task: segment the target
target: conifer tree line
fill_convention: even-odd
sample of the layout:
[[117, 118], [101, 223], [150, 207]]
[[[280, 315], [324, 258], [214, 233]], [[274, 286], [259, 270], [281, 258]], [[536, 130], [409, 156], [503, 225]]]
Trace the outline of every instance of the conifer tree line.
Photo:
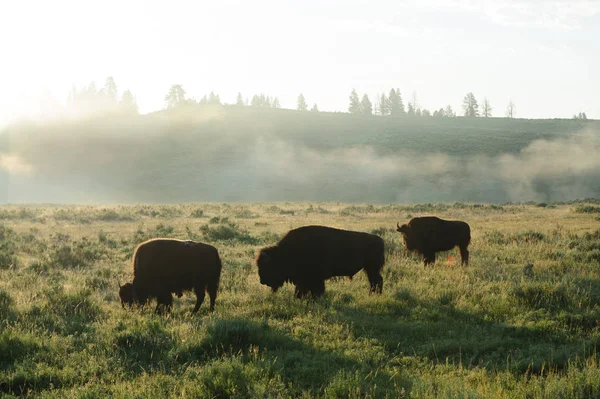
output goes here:
[[[361, 96], [353, 88], [349, 97], [348, 113], [360, 115], [372, 115], [398, 117], [405, 116], [430, 117], [454, 117], [458, 115], [450, 105], [431, 111], [418, 105], [415, 91], [405, 105], [400, 89], [396, 88], [391, 88], [388, 93], [377, 94], [374, 104], [366, 93]], [[114, 111], [132, 114], [138, 114], [138, 105], [135, 97], [130, 90], [126, 90], [119, 94], [115, 80], [109, 76], [102, 88], [98, 89], [94, 82], [79, 89], [74, 86], [69, 93], [67, 105], [74, 107], [83, 112]], [[173, 84], [164, 98], [166, 109], [171, 109], [186, 105], [227, 105], [221, 101], [220, 96], [212, 91], [198, 100], [186, 96], [186, 92], [181, 84]], [[471, 118], [482, 117], [487, 118], [492, 116], [493, 107], [486, 96], [480, 105], [473, 92], [469, 92], [463, 97], [462, 106], [462, 116]], [[263, 93], [253, 95], [250, 101], [238, 92], [235, 103], [236, 106], [246, 106], [272, 108], [282, 108], [279, 99]], [[314, 102], [311, 108], [302, 93], [297, 96], [296, 110], [301, 111], [319, 112], [319, 106]], [[511, 99], [503, 115], [508, 118], [516, 118], [516, 107]], [[586, 112], [580, 112], [573, 115], [572, 119], [587, 120]]]
[[94, 82], [79, 89], [74, 85], [68, 95], [67, 102], [67, 107], [75, 109], [82, 113], [103, 112], [120, 112], [130, 114], [138, 114], [138, 107], [136, 99], [130, 90], [126, 90], [119, 95], [117, 85], [113, 77], [109, 76], [106, 80], [104, 86], [98, 90]]

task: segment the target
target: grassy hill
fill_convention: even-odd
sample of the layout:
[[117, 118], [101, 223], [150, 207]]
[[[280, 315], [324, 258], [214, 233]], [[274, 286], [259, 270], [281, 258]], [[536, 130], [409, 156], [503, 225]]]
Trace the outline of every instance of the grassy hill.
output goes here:
[[6, 188], [0, 197], [3, 202], [136, 202], [318, 200], [359, 202], [514, 201], [559, 201], [600, 195], [598, 164], [600, 121], [529, 120], [498, 118], [369, 117], [337, 113], [317, 113], [265, 108], [222, 106], [217, 107], [196, 107], [158, 112], [141, 116], [103, 115], [75, 121], [57, 121], [49, 123], [25, 123], [9, 127], [0, 132], [0, 186]]

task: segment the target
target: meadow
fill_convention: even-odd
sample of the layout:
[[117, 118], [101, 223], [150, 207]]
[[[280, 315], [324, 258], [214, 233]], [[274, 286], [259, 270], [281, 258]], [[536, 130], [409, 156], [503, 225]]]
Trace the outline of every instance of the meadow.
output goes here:
[[[338, 203], [202, 203], [194, 204], [109, 206], [7, 205], [0, 207], [0, 392], [4, 397], [25, 396], [51, 398], [84, 397], [321, 398], [404, 397], [427, 398], [588, 398], [600, 396], [600, 357], [596, 351], [600, 340], [600, 201], [591, 200], [571, 203], [491, 204], [354, 205]], [[325, 296], [316, 300], [295, 300], [289, 283], [275, 295], [259, 283], [254, 259], [259, 248], [276, 243], [289, 229], [310, 224], [319, 224], [379, 234], [386, 243], [383, 295], [369, 295], [366, 275], [327, 281]], [[131, 254], [138, 243], [154, 236], [204, 241], [218, 247], [224, 265], [215, 313], [210, 314], [206, 302], [195, 317], [190, 314], [196, 297], [190, 292], [175, 300], [173, 312], [167, 316], [153, 314], [153, 304], [141, 310], [122, 309], [117, 295], [118, 285], [131, 280]], [[461, 267], [457, 250], [439, 254], [435, 266], [424, 267], [421, 259], [405, 251], [395, 224], [423, 214], [468, 221], [472, 231], [470, 266]]]

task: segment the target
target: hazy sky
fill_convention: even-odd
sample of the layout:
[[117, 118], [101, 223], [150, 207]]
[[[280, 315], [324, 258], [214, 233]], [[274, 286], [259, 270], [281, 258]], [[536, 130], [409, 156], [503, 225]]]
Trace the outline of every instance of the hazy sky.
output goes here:
[[472, 91], [481, 104], [485, 96], [491, 101], [494, 116], [502, 116], [510, 99], [514, 100], [519, 118], [566, 117], [584, 110], [590, 118], [600, 118], [600, 1], [487, 1], [419, 0], [361, 1], [335, 0], [269, 1], [112, 1], [21, 0], [0, 2], [0, 125], [18, 114], [40, 111], [40, 100], [46, 92], [63, 102], [73, 84], [79, 87], [94, 81], [100, 88], [107, 76], [114, 76], [120, 92], [130, 88], [144, 113], [164, 107], [164, 97], [172, 83], [181, 83], [189, 95], [198, 99], [213, 90], [226, 102], [234, 102], [237, 91], [250, 98], [257, 92], [279, 97], [282, 107], [295, 107], [296, 96], [302, 92], [311, 106], [315, 101], [321, 110], [346, 111], [351, 88], [371, 96], [398, 86], [406, 102], [416, 90], [418, 105], [432, 110], [450, 104], [458, 110], [465, 93]]

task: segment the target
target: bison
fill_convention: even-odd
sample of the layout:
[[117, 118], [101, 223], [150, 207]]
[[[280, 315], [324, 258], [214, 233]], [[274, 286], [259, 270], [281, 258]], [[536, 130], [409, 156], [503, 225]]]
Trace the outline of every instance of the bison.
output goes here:
[[256, 260], [261, 284], [269, 286], [275, 293], [286, 281], [295, 285], [295, 298], [301, 298], [306, 296], [310, 293], [315, 298], [321, 296], [325, 290], [324, 281], [335, 276], [346, 276], [351, 277], [364, 268], [370, 283], [370, 292], [382, 293], [383, 280], [380, 272], [384, 265], [384, 241], [378, 236], [361, 232], [350, 231], [322, 226], [305, 226], [291, 230], [274, 246], [263, 248], [259, 253]]
[[450, 221], [441, 219], [437, 217], [429, 216], [427, 217], [416, 217], [411, 219], [408, 223], [401, 226], [397, 222], [397, 231], [401, 233], [404, 239], [406, 248], [410, 251], [415, 251], [423, 256], [425, 265], [435, 262], [435, 252], [444, 251], [450, 250], [456, 246], [459, 246], [462, 264], [468, 265], [469, 253], [467, 249], [471, 238], [469, 225], [462, 221]]
[[197, 298], [193, 313], [197, 312], [204, 300], [206, 289], [210, 298], [210, 312], [214, 310], [222, 265], [217, 249], [210, 245], [199, 242], [160, 238], [146, 241], [138, 245], [133, 256], [133, 268], [134, 278], [132, 282], [119, 287], [119, 294], [122, 305], [145, 304], [150, 298], [157, 298], [156, 312], [160, 312], [163, 305], [169, 312], [172, 307], [172, 293], [176, 293], [178, 297], [182, 297], [182, 292], [188, 290], [194, 290]]

